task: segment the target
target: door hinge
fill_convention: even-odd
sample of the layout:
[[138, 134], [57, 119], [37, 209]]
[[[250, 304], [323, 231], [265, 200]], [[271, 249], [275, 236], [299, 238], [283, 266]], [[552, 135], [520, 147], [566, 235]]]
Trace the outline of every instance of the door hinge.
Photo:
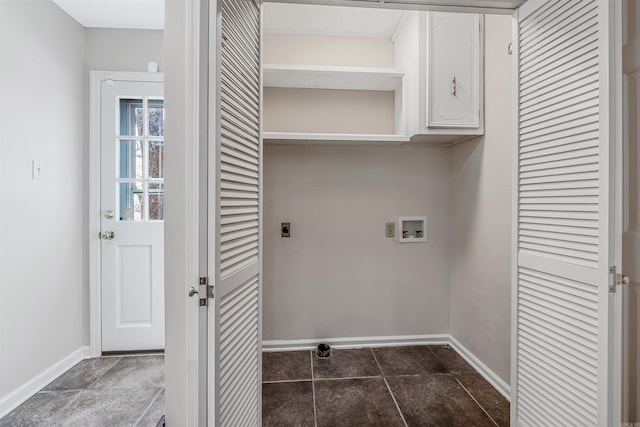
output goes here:
[[609, 293], [616, 293], [617, 286], [625, 285], [629, 283], [629, 277], [621, 273], [617, 273], [617, 267], [612, 265], [609, 269]]
[[200, 295], [199, 302], [199, 306], [208, 306], [208, 301], [210, 298], [214, 298], [214, 286], [209, 283], [208, 277], [199, 277], [199, 290], [198, 295]]

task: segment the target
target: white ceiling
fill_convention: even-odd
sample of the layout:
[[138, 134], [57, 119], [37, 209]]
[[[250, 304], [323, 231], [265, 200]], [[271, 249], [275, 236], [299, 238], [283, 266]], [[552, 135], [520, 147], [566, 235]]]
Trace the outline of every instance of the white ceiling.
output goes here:
[[164, 29], [164, 0], [52, 0], [68, 14], [85, 27], [114, 28], [141, 29]]
[[[390, 37], [403, 12], [398, 10], [373, 8], [379, 4], [375, 0], [371, 2], [372, 8], [351, 8], [326, 6], [312, 6], [296, 4], [265, 3], [265, 14], [264, 25], [267, 32], [285, 33], [328, 34]], [[143, 29], [164, 29], [164, 0], [52, 0], [82, 25], [86, 27]], [[526, 0], [395, 0], [396, 2], [418, 5], [430, 4], [435, 6], [456, 5], [466, 7], [483, 7], [501, 9], [512, 9], [522, 4]], [[394, 0], [387, 0], [392, 4]]]

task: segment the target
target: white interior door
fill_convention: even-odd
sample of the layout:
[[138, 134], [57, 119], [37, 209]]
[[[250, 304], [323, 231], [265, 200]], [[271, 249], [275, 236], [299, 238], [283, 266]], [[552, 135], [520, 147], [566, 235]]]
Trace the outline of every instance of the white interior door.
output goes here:
[[261, 426], [261, 224], [262, 198], [261, 82], [261, 2], [252, 0], [219, 0], [212, 12], [212, 28], [216, 29], [211, 43], [217, 63], [210, 81], [211, 110], [213, 114], [210, 141], [215, 145], [210, 151], [216, 172], [210, 187], [216, 191], [210, 199], [214, 204], [210, 210], [214, 216], [211, 221], [213, 264], [210, 270], [214, 272], [215, 298], [210, 314], [210, 354], [215, 355], [210, 364], [209, 423], [218, 427]]
[[623, 306], [623, 367], [623, 394], [622, 421], [630, 425], [640, 422], [640, 256], [640, 175], [637, 168], [640, 163], [640, 130], [637, 125], [640, 118], [640, 4], [635, 0], [623, 0], [623, 64], [625, 104], [626, 153], [625, 184], [625, 224], [623, 236], [623, 249], [622, 272], [630, 278], [628, 286], [621, 287]]
[[530, 0], [518, 10], [517, 32], [519, 47], [519, 86], [518, 97], [519, 111], [517, 167], [517, 248], [516, 287], [514, 297], [514, 339], [512, 425], [569, 425], [596, 426], [615, 425], [613, 419], [609, 333], [610, 322], [609, 271], [613, 255], [611, 175], [610, 161], [614, 140], [610, 120], [613, 103], [609, 84], [612, 73], [610, 62], [611, 25], [613, 3], [606, 0]]
[[105, 80], [101, 85], [101, 228], [102, 352], [164, 349], [164, 231], [163, 216], [164, 184], [164, 121], [163, 84], [159, 82], [134, 82]]

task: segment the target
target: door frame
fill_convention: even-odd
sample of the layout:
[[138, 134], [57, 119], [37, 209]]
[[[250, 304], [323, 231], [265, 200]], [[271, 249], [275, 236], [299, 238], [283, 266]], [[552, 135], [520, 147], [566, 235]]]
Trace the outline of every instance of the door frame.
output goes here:
[[102, 327], [102, 297], [101, 290], [102, 286], [101, 273], [101, 240], [97, 237], [100, 231], [101, 215], [100, 199], [101, 189], [101, 105], [102, 97], [101, 86], [103, 81], [152, 82], [164, 83], [164, 73], [108, 71], [90, 71], [90, 124], [89, 153], [89, 182], [88, 186], [89, 202], [88, 229], [89, 265], [89, 311], [90, 323], [89, 332], [91, 357], [99, 357], [102, 353], [101, 331]]
[[[208, 47], [204, 46], [209, 37], [207, 24], [208, 12], [206, 5], [215, 4], [214, 0], [172, 0], [165, 3], [165, 56], [179, 62], [167, 74], [166, 88], [177, 99], [172, 99], [173, 108], [181, 107], [183, 113], [172, 117], [172, 121], [178, 128], [171, 137], [183, 137], [184, 163], [189, 169], [181, 172], [181, 187], [187, 194], [188, 205], [169, 227], [187, 232], [180, 244], [186, 244], [190, 254], [185, 258], [173, 259], [165, 268], [168, 273], [188, 273], [188, 283], [173, 284], [186, 293], [192, 280], [198, 278], [198, 238], [197, 227], [185, 226], [188, 221], [199, 216], [192, 211], [197, 210], [199, 189], [198, 166], [209, 169], [209, 165], [198, 165], [199, 129], [207, 124], [207, 117], [202, 115], [201, 90], [209, 90], [202, 80], [201, 70], [208, 68]], [[188, 426], [198, 426], [198, 409], [206, 415], [206, 402], [198, 391], [198, 366], [203, 367], [197, 363], [198, 345], [197, 310], [190, 309], [191, 305], [183, 299], [176, 300], [166, 299], [166, 310], [173, 310], [180, 320], [167, 333], [167, 349], [178, 341], [187, 341], [187, 360], [167, 359], [167, 393], [178, 399], [167, 405], [167, 420]], [[394, 9], [503, 14], [516, 16], [516, 8], [490, 8], [479, 6], [470, 6], [465, 0], [449, 0], [446, 4], [404, 5], [389, 3]], [[349, 2], [345, 0], [287, 0], [287, 2], [305, 4], [359, 6], [356, 2]], [[515, 395], [516, 383], [512, 373], [511, 384], [512, 400]], [[618, 183], [615, 179], [616, 206], [620, 203]], [[90, 223], [90, 236], [96, 236], [98, 229]], [[514, 38], [514, 62], [517, 57], [517, 38]], [[512, 372], [514, 368], [514, 342], [512, 338]], [[621, 155], [619, 150], [613, 153], [617, 163]], [[514, 121], [514, 137], [517, 136], [517, 121]], [[368, 7], [380, 6], [379, 2], [371, 2]], [[617, 125], [620, 119], [619, 114], [612, 123]], [[620, 82], [611, 81], [617, 90]], [[177, 166], [172, 159], [168, 159], [175, 169]], [[90, 251], [91, 261], [96, 256]], [[94, 309], [92, 300], [91, 312], [93, 317]], [[204, 174], [216, 172], [204, 170]], [[96, 187], [90, 182], [90, 190]], [[617, 108], [620, 100], [615, 100]], [[516, 328], [512, 319], [512, 329]], [[517, 90], [517, 77], [514, 84]], [[181, 374], [183, 380], [177, 381]], [[518, 105], [515, 98], [514, 108]], [[191, 356], [196, 358], [195, 365]], [[95, 205], [90, 203], [90, 210]], [[518, 212], [515, 206], [513, 212]], [[94, 349], [92, 340], [92, 355]], [[174, 387], [181, 389], [173, 391]]]

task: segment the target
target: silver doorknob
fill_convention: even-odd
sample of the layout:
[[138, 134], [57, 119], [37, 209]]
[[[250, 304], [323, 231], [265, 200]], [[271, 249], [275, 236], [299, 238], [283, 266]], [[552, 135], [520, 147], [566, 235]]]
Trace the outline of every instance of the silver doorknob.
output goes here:
[[106, 232], [102, 232], [99, 234], [99, 238], [105, 240], [113, 240], [115, 236], [115, 235], [114, 231], [104, 231]]
[[198, 291], [193, 287], [191, 287], [188, 292], [188, 296], [191, 297], [192, 297], [197, 294], [198, 294]]
[[113, 219], [115, 215], [114, 211], [110, 210], [106, 210], [108, 211], [105, 211], [104, 216], [106, 219]]
[[629, 276], [625, 275], [622, 275], [620, 284], [621, 283], [623, 285], [628, 285], [630, 283], [630, 279]]

